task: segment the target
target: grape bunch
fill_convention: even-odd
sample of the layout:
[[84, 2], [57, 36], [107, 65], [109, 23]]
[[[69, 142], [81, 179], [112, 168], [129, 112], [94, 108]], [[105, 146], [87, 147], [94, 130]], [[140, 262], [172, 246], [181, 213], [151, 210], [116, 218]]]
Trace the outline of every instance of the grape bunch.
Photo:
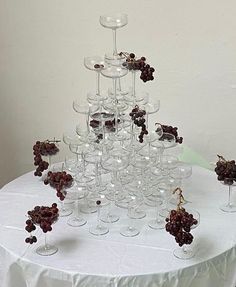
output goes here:
[[143, 137], [148, 134], [148, 130], [146, 128], [145, 121], [146, 121], [144, 117], [146, 115], [146, 111], [141, 109], [140, 109], [138, 105], [136, 105], [129, 114], [134, 123], [137, 127], [141, 127], [141, 131], [138, 137], [139, 137], [139, 142], [142, 143], [143, 143]]
[[49, 171], [47, 175], [47, 177], [44, 181], [44, 184], [47, 185], [49, 184], [52, 187], [56, 189], [57, 193], [57, 196], [62, 202], [65, 198], [65, 193], [64, 189], [67, 188], [71, 187], [71, 186], [73, 182], [73, 177], [69, 174], [64, 171], [62, 172], [55, 172]]
[[155, 72], [155, 69], [148, 64], [146, 62], [146, 58], [144, 57], [139, 58], [141, 59], [136, 59], [134, 53], [130, 53], [121, 52], [120, 55], [124, 55], [126, 57], [126, 61], [122, 64], [129, 70], [140, 70], [141, 72], [140, 79], [144, 82], [155, 80], [154, 79], [153, 73]]
[[25, 239], [26, 244], [27, 243], [32, 244], [37, 242], [37, 238], [30, 233], [32, 232], [36, 230], [37, 225], [41, 228], [44, 233], [46, 233], [52, 230], [52, 224], [56, 222], [58, 218], [59, 214], [59, 211], [56, 203], [53, 203], [51, 207], [45, 206], [35, 206], [33, 210], [27, 212], [29, 219], [26, 220], [26, 225], [25, 230], [31, 234], [30, 235], [30, 236]]
[[[163, 130], [163, 134], [161, 138], [158, 140], [162, 140], [167, 139], [165, 138], [169, 136], [165, 134], [171, 134], [175, 136], [175, 140], [177, 144], [178, 142], [180, 145], [183, 141], [183, 137], [179, 137], [177, 132], [178, 128], [176, 127], [165, 125], [161, 124], [162, 130]], [[160, 123], [155, 123], [158, 124]]]
[[194, 218], [192, 214], [188, 213], [185, 209], [181, 207], [176, 210], [171, 210], [170, 215], [167, 219], [166, 217], [166, 222], [167, 222], [165, 227], [167, 232], [174, 236], [176, 241], [179, 245], [179, 246], [183, 246], [185, 244], [191, 244], [193, 240], [193, 236], [190, 232], [192, 226], [198, 224], [198, 221]]
[[[106, 130], [108, 133], [111, 132], [115, 132], [115, 126], [116, 128], [115, 119], [111, 120], [105, 121], [105, 126]], [[90, 120], [90, 125], [95, 131], [95, 133], [97, 128], [98, 129], [100, 126], [100, 121], [96, 120], [92, 119], [94, 120]], [[98, 143], [103, 139], [103, 135], [101, 133], [97, 133], [96, 132], [97, 137], [97, 138], [95, 142]], [[104, 115], [107, 113], [103, 112], [101, 113]], [[96, 113], [98, 117], [99, 119], [99, 113]], [[120, 121], [120, 119], [118, 119], [118, 124]], [[110, 115], [109, 113], [108, 115]]]
[[41, 158], [43, 157], [41, 156], [55, 155], [59, 150], [55, 143], [56, 142], [60, 142], [55, 140], [53, 141], [52, 141], [47, 140], [43, 142], [37, 141], [33, 147], [34, 161], [34, 165], [37, 166], [37, 167], [34, 173], [35, 176], [42, 176], [42, 173], [43, 171], [48, 169], [49, 163]]
[[231, 160], [227, 161], [224, 157], [218, 155], [218, 160], [216, 164], [215, 171], [217, 175], [217, 179], [224, 182], [224, 184], [232, 185], [236, 179], [236, 167], [235, 160]]

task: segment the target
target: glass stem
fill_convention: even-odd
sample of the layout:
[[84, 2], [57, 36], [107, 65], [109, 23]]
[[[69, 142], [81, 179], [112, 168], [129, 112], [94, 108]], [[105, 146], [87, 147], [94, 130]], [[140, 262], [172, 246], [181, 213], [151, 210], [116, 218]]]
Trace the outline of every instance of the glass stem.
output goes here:
[[100, 95], [100, 72], [98, 71], [96, 71], [96, 95]]
[[183, 251], [183, 253], [187, 253], [187, 249], [186, 245], [183, 245], [182, 249]]
[[134, 70], [131, 70], [132, 76], [132, 91], [133, 103], [135, 106], [136, 102], [135, 97], [136, 92], [135, 88], [136, 89], [135, 85], [136, 73]]
[[83, 169], [82, 173], [85, 174], [85, 159], [83, 151], [81, 154], [82, 162]]
[[97, 227], [100, 227], [101, 226], [100, 221], [100, 207], [101, 209], [100, 205], [98, 205], [97, 210]]
[[116, 135], [118, 132], [118, 110], [117, 106], [118, 102], [116, 95], [117, 89], [117, 79], [113, 79], [113, 93], [115, 100], [116, 107], [115, 114], [115, 125]]
[[120, 93], [121, 91], [121, 80], [122, 79], [118, 78], [118, 88], [117, 88]]
[[231, 189], [232, 189], [231, 185], [229, 185], [228, 198], [228, 206], [231, 206], [232, 205], [231, 200]]
[[48, 248], [47, 237], [46, 233], [45, 232], [44, 238], [44, 242], [45, 250]]
[[99, 186], [99, 182], [98, 171], [98, 166], [99, 162], [97, 161], [96, 160], [95, 167], [95, 186]]
[[113, 36], [113, 56], [117, 56], [117, 50], [116, 35], [116, 29], [114, 29], [112, 30]]
[[90, 127], [89, 129], [89, 124], [90, 112], [88, 112], [86, 116], [86, 123], [87, 131], [89, 134]]
[[79, 208], [79, 200], [76, 200], [76, 216], [74, 217], [79, 218], [80, 211]]

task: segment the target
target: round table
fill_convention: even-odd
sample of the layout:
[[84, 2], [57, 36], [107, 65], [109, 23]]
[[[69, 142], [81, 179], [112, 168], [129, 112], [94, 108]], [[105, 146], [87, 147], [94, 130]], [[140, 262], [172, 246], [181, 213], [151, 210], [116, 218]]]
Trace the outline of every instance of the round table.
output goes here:
[[72, 227], [67, 224], [68, 217], [61, 218], [53, 227], [53, 231], [49, 233], [49, 241], [55, 244], [59, 249], [58, 253], [47, 257], [39, 256], [35, 251], [38, 245], [43, 242], [43, 235], [41, 230], [37, 230], [38, 242], [33, 245], [27, 245], [24, 241], [28, 234], [24, 229], [27, 211], [32, 209], [36, 205], [50, 205], [57, 200], [54, 190], [49, 186], [45, 186], [41, 179], [33, 176], [33, 172], [27, 173], [4, 186], [0, 193], [0, 281], [3, 287], [96, 287], [124, 287], [191, 287], [234, 287], [236, 280], [236, 213], [224, 213], [219, 209], [219, 205], [227, 200], [227, 188], [217, 181], [214, 172], [195, 166], [193, 166], [193, 176], [187, 180], [184, 195], [193, 202], [186, 205], [186, 209], [193, 208], [201, 213], [200, 225], [192, 231], [194, 238], [192, 245], [197, 254], [192, 259], [186, 260], [177, 259], [173, 255], [173, 251], [177, 246], [173, 236], [163, 230], [151, 230], [146, 223], [155, 215], [154, 208], [146, 207], [147, 217], [135, 221], [141, 230], [138, 236], [131, 238], [122, 237], [119, 233], [120, 228], [127, 223], [126, 211], [122, 210], [119, 222], [109, 224], [109, 233], [103, 236], [94, 236], [88, 232], [89, 226], [96, 221], [96, 214], [85, 215], [88, 223], [81, 227]]

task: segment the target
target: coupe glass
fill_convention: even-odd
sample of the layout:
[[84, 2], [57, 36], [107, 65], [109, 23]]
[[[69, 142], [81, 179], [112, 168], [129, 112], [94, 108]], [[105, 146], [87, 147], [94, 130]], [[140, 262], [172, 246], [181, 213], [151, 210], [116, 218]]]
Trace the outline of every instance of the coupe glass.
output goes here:
[[96, 92], [89, 92], [87, 95], [87, 99], [89, 103], [93, 103], [102, 102], [107, 99], [107, 96], [103, 93], [101, 93], [100, 86], [100, 80], [101, 70], [105, 68], [105, 62], [104, 57], [100, 56], [93, 56], [91, 57], [85, 57], [84, 60], [84, 64], [86, 68], [92, 71], [96, 72]]
[[90, 119], [90, 115], [98, 111], [100, 107], [100, 105], [98, 104], [94, 104], [86, 103], [84, 104], [79, 101], [74, 100], [73, 103], [73, 108], [77, 113], [85, 115], [86, 119], [86, 126], [88, 131], [90, 130], [89, 125], [90, 124], [89, 119]]
[[[44, 244], [39, 246], [36, 250], [36, 252], [38, 255], [45, 256], [49, 256], [55, 254], [58, 250], [58, 248], [54, 245], [48, 243], [47, 233], [44, 233]], [[57, 218], [56, 218], [53, 224], [57, 221]]]
[[120, 56], [117, 51], [116, 31], [117, 29], [125, 26], [128, 22], [128, 17], [126, 14], [120, 13], [116, 13], [114, 14], [109, 14], [100, 16], [100, 23], [103, 27], [108, 28], [112, 30], [113, 38], [113, 51], [112, 55], [108, 54], [105, 55], [107, 61], [112, 64], [119, 65], [123, 60], [124, 62], [124, 57]]
[[109, 231], [108, 227], [105, 226], [101, 221], [100, 217], [101, 201], [97, 201], [96, 204], [97, 202], [97, 222], [96, 224], [91, 226], [89, 230], [90, 233], [97, 236], [104, 235], [108, 233]]
[[[228, 186], [228, 201], [227, 203], [220, 206], [220, 209], [225, 212], [236, 212], [236, 206], [234, 202], [233, 203], [231, 195], [232, 193], [232, 187], [236, 186], [236, 182], [232, 182], [234, 181], [232, 179], [228, 179], [228, 180], [226, 178], [226, 183], [222, 182], [224, 185]], [[228, 182], [228, 185], [227, 183]]]
[[[180, 181], [180, 186], [178, 187], [181, 187], [183, 183], [183, 180], [189, 178], [192, 174], [192, 166], [188, 164], [181, 162], [179, 162], [175, 168], [170, 171], [170, 177], [171, 177]], [[186, 199], [185, 201], [187, 202]]]
[[[120, 231], [120, 234], [123, 236], [128, 237], [132, 237], [137, 236], [140, 232], [136, 227], [132, 225], [129, 219], [129, 225], [127, 226], [122, 227]], [[134, 205], [136, 205], [136, 196], [131, 196], [131, 200], [132, 199], [129, 203], [128, 208], [128, 212], [127, 214], [129, 218], [129, 214], [132, 214], [132, 210]]]
[[[173, 253], [175, 257], [179, 259], [186, 260], [193, 258], [195, 256], [196, 250], [195, 250], [190, 246], [182, 245], [184, 246], [174, 249]], [[188, 213], [192, 213], [194, 218], [198, 220], [198, 224], [191, 227], [191, 230], [195, 228], [199, 225], [200, 221], [200, 216], [199, 212], [198, 212], [194, 210], [187, 210]]]
[[162, 229], [164, 228], [166, 223], [164, 218], [160, 216], [160, 213], [161, 209], [165, 208], [165, 206], [168, 194], [168, 187], [165, 185], [159, 184], [156, 189], [155, 194], [153, 192], [152, 197], [155, 197], [156, 207], [156, 218], [153, 220], [149, 221], [148, 225], [153, 229]]
[[71, 188], [67, 190], [67, 194], [68, 198], [75, 201], [75, 212], [73, 217], [69, 218], [69, 221], [68, 219], [67, 224], [73, 227], [77, 227], [85, 225], [88, 222], [81, 216], [80, 211], [79, 200], [82, 199], [87, 196], [87, 191], [85, 187], [83, 186], [79, 186], [78, 182], [77, 184], [76, 182]]
[[[129, 159], [127, 155], [127, 151], [121, 148], [122, 149], [114, 149], [107, 155], [103, 155], [101, 164], [103, 168], [112, 172], [113, 176], [113, 181], [114, 187], [111, 191], [114, 193], [113, 196], [109, 196], [107, 197], [111, 200], [112, 198], [115, 204], [118, 197], [121, 190], [121, 185], [120, 187], [118, 176], [118, 172], [126, 168], [128, 168], [127, 167], [129, 163]], [[119, 218], [119, 216], [114, 213], [115, 214], [112, 213], [111, 208], [110, 209], [107, 214], [103, 219], [104, 221], [108, 220], [112, 221], [111, 220], [112, 217], [116, 222]]]

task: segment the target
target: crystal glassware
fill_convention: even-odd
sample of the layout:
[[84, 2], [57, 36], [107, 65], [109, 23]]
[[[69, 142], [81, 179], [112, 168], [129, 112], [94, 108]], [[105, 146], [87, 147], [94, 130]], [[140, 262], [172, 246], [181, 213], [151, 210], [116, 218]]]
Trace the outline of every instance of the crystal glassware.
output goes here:
[[111, 64], [120, 65], [121, 62], [124, 61], [124, 57], [120, 56], [117, 51], [117, 42], [116, 35], [117, 29], [125, 26], [128, 22], [128, 17], [126, 14], [120, 13], [115, 13], [113, 14], [109, 14], [100, 16], [100, 24], [104, 27], [112, 30], [113, 38], [113, 53], [111, 54], [106, 54], [105, 57], [107, 61]]
[[236, 205], [232, 200], [232, 189], [235, 185], [236, 187], [236, 182], [235, 182], [231, 179], [225, 179], [225, 181], [222, 181], [223, 184], [228, 187], [228, 202], [220, 206], [220, 209], [225, 212], [236, 212]]
[[91, 226], [89, 230], [90, 233], [97, 236], [104, 235], [108, 233], [109, 231], [108, 227], [105, 226], [101, 221], [100, 216], [101, 202], [99, 199], [97, 202], [96, 200], [97, 208], [97, 222], [96, 224]]
[[[120, 234], [123, 236], [128, 237], [132, 237], [137, 236], [140, 232], [136, 227], [132, 225], [129, 219], [129, 223], [128, 225], [121, 228], [120, 230]], [[136, 204], [136, 196], [131, 196], [131, 199], [133, 199], [129, 202], [127, 215], [132, 214], [132, 209], [134, 204]]]
[[159, 184], [155, 190], [155, 194], [152, 194], [153, 199], [155, 196], [156, 208], [156, 218], [153, 220], [149, 221], [148, 225], [153, 229], [162, 229], [164, 228], [166, 223], [164, 218], [160, 216], [160, 213], [161, 209], [165, 208], [166, 201], [168, 194], [168, 187], [165, 185]]
[[[49, 256], [55, 254], [58, 250], [58, 248], [54, 245], [48, 243], [48, 238], [47, 233], [44, 233], [44, 244], [39, 246], [36, 250], [36, 252], [38, 255], [45, 256]], [[54, 224], [57, 220], [57, 218], [54, 219], [56, 220], [52, 223]]]
[[89, 92], [87, 95], [87, 99], [89, 103], [97, 103], [101, 104], [103, 101], [107, 99], [107, 95], [104, 94], [106, 93], [101, 93], [100, 84], [100, 80], [101, 70], [105, 68], [105, 61], [104, 57], [100, 56], [92, 56], [90, 57], [85, 57], [84, 60], [84, 64], [86, 68], [92, 71], [96, 72], [96, 92]]
[[[187, 246], [185, 243], [183, 246], [178, 248], [174, 249], [173, 253], [175, 257], [179, 259], [186, 260], [193, 258], [195, 256], [196, 250], [191, 247], [192, 246]], [[188, 213], [193, 215], [193, 216], [198, 222], [198, 224], [194, 225], [192, 225], [191, 230], [195, 229], [199, 224], [200, 222], [200, 216], [199, 212], [198, 212], [194, 210], [187, 210]]]
[[80, 211], [79, 200], [80, 200], [87, 196], [87, 191], [85, 187], [83, 186], [79, 186], [78, 182], [77, 184], [76, 182], [71, 188], [67, 190], [67, 195], [69, 199], [74, 200], [75, 204], [75, 209], [74, 216], [69, 218], [67, 222], [67, 224], [73, 227], [77, 227], [85, 225], [87, 222], [82, 216], [80, 213]]

